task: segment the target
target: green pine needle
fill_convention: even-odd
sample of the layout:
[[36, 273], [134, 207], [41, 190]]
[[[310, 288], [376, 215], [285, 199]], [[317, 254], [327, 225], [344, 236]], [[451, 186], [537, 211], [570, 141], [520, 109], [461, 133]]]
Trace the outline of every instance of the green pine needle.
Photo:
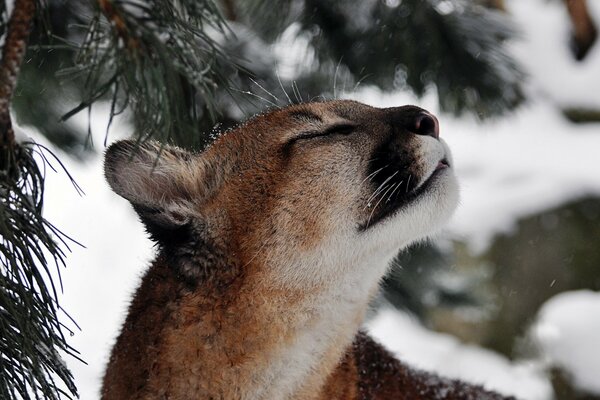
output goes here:
[[14, 165], [0, 173], [0, 398], [9, 400], [26, 399], [70, 399], [77, 395], [73, 377], [62, 358], [64, 354], [79, 359], [78, 354], [67, 342], [63, 332], [68, 329], [60, 322], [61, 316], [71, 318], [58, 306], [57, 289], [54, 283], [57, 276], [60, 284], [60, 267], [64, 265], [65, 257], [69, 242], [76, 243], [42, 217], [44, 177], [33, 155], [38, 154], [42, 159], [42, 165], [51, 165], [46, 158], [47, 149], [34, 143], [26, 143], [15, 147], [13, 157]]
[[[203, 147], [206, 137], [189, 135], [197, 130], [197, 109], [203, 109], [212, 120], [216, 120], [215, 91], [230, 87], [227, 78], [220, 72], [233, 63], [224, 54], [216, 38], [225, 34], [227, 29], [217, 6], [210, 0], [184, 0], [176, 2], [165, 0], [152, 0], [144, 3], [133, 0], [103, 0], [89, 24], [74, 67], [62, 73], [86, 76], [84, 100], [62, 118], [65, 120], [101, 99], [111, 99], [111, 119], [128, 108], [133, 116], [138, 135], [142, 139], [153, 137], [165, 142], [188, 143], [190, 147]], [[198, 101], [204, 104], [199, 108]]]

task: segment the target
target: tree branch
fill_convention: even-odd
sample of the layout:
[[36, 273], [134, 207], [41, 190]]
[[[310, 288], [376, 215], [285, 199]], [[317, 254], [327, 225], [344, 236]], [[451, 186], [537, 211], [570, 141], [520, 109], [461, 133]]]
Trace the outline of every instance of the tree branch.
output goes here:
[[0, 152], [4, 155], [11, 150], [14, 146], [15, 139], [10, 117], [10, 102], [15, 88], [20, 67], [27, 48], [27, 44], [32, 26], [36, 7], [35, 0], [16, 0], [12, 14], [9, 20], [6, 38], [4, 46], [2, 50], [2, 59], [0, 65]]
[[222, 2], [227, 20], [235, 22], [236, 20], [237, 22], [237, 15], [236, 8], [234, 2], [234, 0], [223, 0]]
[[136, 39], [131, 36], [128, 29], [127, 24], [125, 20], [119, 11], [118, 6], [114, 5], [111, 0], [99, 0], [98, 2], [100, 9], [105, 17], [115, 29], [118, 35], [129, 50], [138, 47]]
[[589, 50], [594, 44], [597, 37], [597, 30], [587, 8], [586, 0], [564, 0], [565, 5], [567, 6], [573, 29], [572, 39], [574, 55], [577, 60], [582, 60], [587, 54]]

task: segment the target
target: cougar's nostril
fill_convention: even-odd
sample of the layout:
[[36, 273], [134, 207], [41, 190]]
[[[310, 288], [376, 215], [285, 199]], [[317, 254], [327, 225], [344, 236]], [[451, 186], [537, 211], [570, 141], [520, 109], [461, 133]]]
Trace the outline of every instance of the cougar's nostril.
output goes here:
[[414, 128], [414, 133], [421, 135], [431, 136], [435, 138], [439, 138], [439, 124], [436, 117], [428, 113], [424, 112], [416, 116]]

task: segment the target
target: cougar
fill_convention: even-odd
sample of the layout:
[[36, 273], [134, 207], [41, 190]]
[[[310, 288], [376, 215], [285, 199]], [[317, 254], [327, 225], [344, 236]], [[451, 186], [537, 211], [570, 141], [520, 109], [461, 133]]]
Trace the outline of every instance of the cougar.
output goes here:
[[457, 205], [458, 189], [449, 149], [440, 137], [437, 117], [416, 106], [376, 108], [353, 101], [340, 100], [288, 106], [265, 113], [220, 136], [209, 148], [198, 154], [154, 142], [119, 141], [106, 151], [105, 176], [112, 189], [131, 203], [157, 247], [157, 254], [135, 294], [103, 378], [102, 400], [146, 399], [185, 400], [194, 399], [337, 399], [341, 400], [392, 399], [503, 399], [479, 387], [413, 370], [396, 359], [360, 329], [366, 310], [398, 250], [439, 230]]

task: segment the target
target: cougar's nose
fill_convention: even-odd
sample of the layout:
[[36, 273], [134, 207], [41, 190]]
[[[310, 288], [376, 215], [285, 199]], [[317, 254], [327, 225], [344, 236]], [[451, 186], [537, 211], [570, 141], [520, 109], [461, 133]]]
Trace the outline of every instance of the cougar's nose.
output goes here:
[[439, 123], [436, 117], [424, 109], [415, 106], [410, 105], [398, 107], [390, 108], [387, 109], [391, 118], [392, 125], [404, 131], [419, 135], [430, 136], [437, 139], [439, 138]]
[[427, 112], [422, 112], [416, 115], [414, 123], [413, 132], [417, 134], [422, 135], [431, 136], [437, 139], [439, 138], [439, 123], [436, 117], [432, 115]]

